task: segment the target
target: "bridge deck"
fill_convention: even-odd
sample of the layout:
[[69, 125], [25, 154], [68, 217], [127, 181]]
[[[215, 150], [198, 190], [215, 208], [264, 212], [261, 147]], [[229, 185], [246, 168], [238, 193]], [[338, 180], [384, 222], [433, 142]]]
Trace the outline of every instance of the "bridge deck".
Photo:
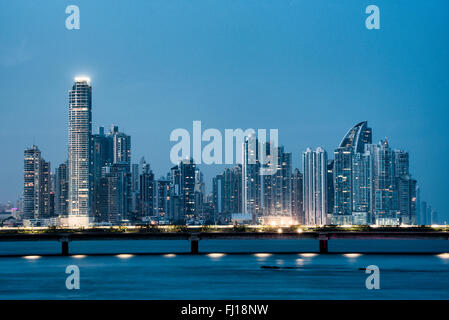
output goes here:
[[334, 239], [361, 239], [406, 240], [449, 240], [449, 232], [439, 231], [328, 231], [324, 232], [318, 231], [308, 231], [304, 232], [209, 232], [69, 232], [71, 233], [57, 232], [27, 233], [0, 233], [0, 241], [57, 241], [61, 242], [61, 255], [69, 255], [69, 242], [74, 241], [111, 240], [190, 240], [191, 248], [190, 254], [199, 254], [198, 246], [199, 240], [295, 240], [312, 239], [319, 240], [319, 253], [328, 253], [328, 241]]
[[348, 231], [332, 231], [328, 232], [284, 232], [280, 233], [274, 232], [84, 232], [62, 233], [6, 233], [0, 234], [0, 241], [47, 241], [51, 240], [60, 241], [65, 238], [71, 241], [96, 240], [189, 240], [193, 237], [203, 240], [250, 240], [271, 239], [282, 240], [323, 239], [327, 240], [334, 239], [391, 239], [409, 240], [438, 239], [449, 240], [449, 232], [432, 232], [428, 231], [422, 232], [414, 232], [408, 231], [404, 232]]

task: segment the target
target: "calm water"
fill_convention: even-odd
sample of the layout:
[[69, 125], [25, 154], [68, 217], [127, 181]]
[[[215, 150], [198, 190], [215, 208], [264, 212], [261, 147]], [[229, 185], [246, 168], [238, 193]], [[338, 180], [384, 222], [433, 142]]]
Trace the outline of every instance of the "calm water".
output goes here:
[[[328, 255], [273, 254], [266, 256], [252, 255], [203, 255], [195, 256], [183, 255], [125, 256], [41, 257], [37, 259], [13, 258], [0, 258], [0, 299], [449, 299], [449, 259], [438, 255], [372, 255], [349, 256], [341, 254]], [[110, 241], [74, 242], [69, 245], [71, 253], [97, 253], [180, 252], [189, 250], [188, 241], [154, 241]], [[449, 241], [361, 241], [333, 240], [328, 243], [331, 251], [394, 251], [449, 252]], [[200, 251], [209, 252], [232, 251], [274, 252], [279, 251], [317, 251], [317, 241], [298, 241], [200, 241]], [[21, 253], [26, 254], [55, 253], [61, 250], [57, 242], [14, 243], [0, 243], [0, 254]], [[81, 290], [67, 290], [65, 286], [65, 267], [74, 264], [81, 269]], [[380, 290], [366, 290], [365, 283], [367, 274], [359, 269], [374, 264], [380, 268]], [[281, 269], [262, 269], [261, 266], [277, 266]]]

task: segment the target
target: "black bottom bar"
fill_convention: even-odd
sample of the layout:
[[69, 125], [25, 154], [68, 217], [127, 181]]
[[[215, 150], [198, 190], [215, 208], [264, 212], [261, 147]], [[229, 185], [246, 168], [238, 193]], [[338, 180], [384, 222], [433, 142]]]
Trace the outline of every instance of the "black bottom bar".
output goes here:
[[372, 317], [384, 317], [386, 309], [393, 318], [400, 318], [412, 316], [419, 309], [424, 310], [447, 309], [449, 305], [448, 301], [338, 301], [315, 301], [243, 300], [226, 300], [222, 301], [204, 300], [181, 300], [169, 301], [165, 300], [153, 301], [53, 301], [0, 301], [0, 309], [20, 310], [21, 314], [30, 317], [35, 316], [37, 308], [44, 308], [53, 312], [48, 315], [50, 319], [69, 310], [74, 317], [85, 317], [86, 309], [89, 309], [89, 314], [103, 318], [122, 318], [147, 314], [153, 319], [193, 319], [197, 320], [206, 319], [221, 319], [236, 320], [243, 319], [247, 320], [256, 319], [262, 320], [275, 319], [298, 319], [298, 310], [313, 310], [323, 316], [331, 317], [335, 315], [336, 310], [352, 310], [344, 317], [348, 319], [366, 319], [361, 315], [368, 310]]

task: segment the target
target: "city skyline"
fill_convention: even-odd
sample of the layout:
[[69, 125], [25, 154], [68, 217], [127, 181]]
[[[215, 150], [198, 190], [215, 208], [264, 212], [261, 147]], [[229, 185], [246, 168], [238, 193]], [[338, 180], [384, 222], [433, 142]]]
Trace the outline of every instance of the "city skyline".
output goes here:
[[[349, 129], [334, 152], [334, 159], [329, 159], [326, 151], [319, 146], [314, 152], [309, 147], [302, 153], [302, 174], [292, 167], [292, 156], [275, 138], [266, 143], [266, 137], [247, 132], [239, 140], [243, 150], [240, 161], [236, 155], [236, 165], [233, 170], [226, 169], [212, 180], [212, 193], [206, 193], [204, 175], [191, 158], [180, 161], [171, 168], [167, 175], [157, 179], [143, 156], [139, 163], [132, 163], [132, 137], [120, 131], [118, 126], [112, 126], [107, 134], [101, 126], [97, 135], [92, 133], [92, 87], [90, 78], [77, 76], [71, 89], [68, 93], [68, 159], [59, 165], [52, 174], [50, 162], [45, 161], [36, 145], [24, 150], [24, 184], [23, 203], [19, 208], [23, 225], [28, 226], [50, 225], [76, 227], [93, 225], [148, 224], [217, 224], [241, 223], [287, 225], [302, 223], [309, 225], [414, 225], [430, 222], [434, 224], [439, 222], [437, 212], [428, 208], [427, 202], [421, 200], [417, 182], [411, 175], [408, 152], [391, 148], [386, 138], [377, 144], [372, 143], [373, 131], [364, 120]], [[302, 199], [298, 198], [297, 193], [302, 193]]]
[[[214, 223], [225, 223], [231, 221], [216, 215], [237, 213], [229, 210], [217, 211], [217, 207], [227, 206], [221, 200], [223, 188], [228, 188], [224, 178], [229, 167], [211, 180], [212, 193], [206, 192], [203, 174], [196, 163], [191, 160], [182, 160], [165, 175], [161, 174], [159, 180], [142, 156], [139, 164], [133, 162], [131, 156], [131, 136], [119, 131], [119, 127], [112, 125], [109, 133], [105, 134], [104, 127], [99, 127], [98, 134], [92, 133], [92, 89], [90, 77], [76, 75], [73, 86], [69, 93], [69, 114], [68, 159], [55, 167], [54, 175], [51, 171], [51, 162], [45, 161], [36, 145], [25, 150], [24, 169], [23, 219], [46, 218], [67, 216], [66, 224], [76, 227], [99, 221], [97, 217], [107, 217], [104, 222], [119, 224], [123, 221], [134, 221], [134, 214], [139, 215], [139, 220], [149, 222], [161, 212], [161, 223], [192, 223], [212, 209]], [[301, 179], [304, 207], [299, 209], [303, 216], [299, 217], [293, 210], [293, 171], [291, 153], [285, 153], [282, 143], [274, 148], [251, 134], [245, 138], [241, 162], [237, 158], [233, 168], [239, 169], [242, 184], [241, 195], [231, 194], [241, 200], [241, 213], [252, 215], [252, 223], [303, 223], [309, 225], [335, 224], [339, 225], [380, 223], [390, 225], [401, 223], [408, 225], [436, 222], [438, 218], [437, 212], [424, 201], [422, 212], [420, 194], [416, 180], [411, 180], [409, 168], [409, 153], [396, 149], [390, 149], [386, 138], [377, 145], [372, 143], [372, 130], [365, 120], [349, 129], [334, 152], [336, 159], [328, 158], [327, 151], [320, 147], [313, 151], [308, 147], [302, 154]], [[65, 188], [57, 184], [62, 166], [66, 166], [67, 210], [58, 211], [59, 188]], [[108, 177], [113, 178], [113, 185], [118, 197], [125, 197], [118, 205], [109, 194], [100, 204], [98, 196], [102, 184], [106, 191], [112, 187]], [[194, 164], [188, 177], [193, 178], [188, 202], [183, 196], [185, 171], [189, 163]], [[167, 189], [165, 206], [160, 209], [158, 184], [167, 180], [163, 187]], [[273, 155], [278, 168], [273, 175], [264, 175], [260, 169], [271, 164]], [[173, 196], [179, 196], [182, 213], [173, 213]], [[199, 191], [201, 198], [197, 201], [197, 172], [202, 186]], [[393, 200], [379, 200], [385, 197], [377, 195], [378, 189], [389, 198], [394, 191]], [[213, 207], [200, 212], [195, 211], [209, 203]], [[392, 168], [379, 168], [379, 161]], [[40, 180], [33, 181], [33, 169]], [[373, 180], [372, 174], [386, 176]], [[381, 157], [379, 151], [384, 149], [388, 152]], [[413, 209], [408, 208], [413, 197]], [[27, 185], [38, 186], [31, 190]], [[129, 189], [125, 189], [124, 184], [130, 184]], [[29, 200], [33, 192], [35, 200]], [[386, 220], [377, 220], [384, 215]], [[369, 190], [367, 194], [358, 190]], [[222, 180], [218, 186], [216, 179]], [[328, 203], [337, 204], [333, 208]], [[203, 218], [203, 223], [211, 218]], [[217, 199], [217, 186], [220, 194]], [[402, 197], [405, 204], [400, 204]]]
[[[251, 27], [244, 23], [250, 12], [248, 5], [237, 5], [231, 8], [201, 4], [198, 10], [205, 11], [213, 7], [211, 18], [192, 22], [180, 11], [160, 4], [161, 18], [148, 11], [152, 19], [142, 19], [142, 24], [129, 24], [130, 39], [124, 39], [124, 31], [108, 22], [105, 16], [120, 18], [118, 6], [96, 11], [96, 17], [85, 15], [80, 34], [91, 33], [93, 37], [82, 37], [60, 29], [43, 36], [51, 44], [48, 49], [39, 46], [42, 30], [30, 30], [30, 25], [42, 23], [49, 28], [58, 11], [44, 5], [38, 9], [42, 15], [31, 15], [30, 24], [11, 29], [11, 35], [1, 34], [6, 49], [2, 54], [3, 104], [11, 108], [2, 108], [3, 125], [0, 132], [6, 153], [2, 159], [0, 201], [15, 200], [22, 190], [22, 157], [24, 148], [36, 144], [54, 167], [65, 160], [67, 123], [66, 97], [67, 85], [78, 70], [90, 75], [97, 88], [93, 98], [93, 132], [100, 125], [116, 124], [133, 137], [133, 154], [146, 157], [157, 177], [167, 171], [170, 131], [177, 127], [189, 128], [193, 120], [201, 119], [207, 128], [279, 128], [280, 140], [292, 154], [292, 168], [299, 167], [301, 153], [308, 147], [322, 147], [330, 153], [334, 150], [343, 132], [362, 120], [368, 120], [375, 130], [373, 141], [383, 140], [386, 135], [394, 147], [410, 151], [410, 169], [418, 179], [423, 198], [429, 201], [447, 220], [448, 205], [445, 196], [448, 174], [445, 167], [448, 155], [445, 122], [447, 115], [447, 79], [448, 63], [445, 57], [448, 49], [443, 40], [445, 20], [437, 18], [426, 20], [425, 12], [441, 15], [443, 10], [435, 11], [433, 5], [408, 3], [407, 16], [395, 5], [381, 1], [388, 33], [381, 30], [375, 35], [359, 27], [361, 21], [355, 15], [336, 26], [326, 17], [342, 15], [348, 10], [360, 10], [352, 4], [330, 9], [319, 2], [316, 7], [304, 4], [273, 4], [269, 13], [263, 10], [252, 12], [256, 21], [271, 21], [262, 32], [266, 37], [264, 41], [252, 37]], [[163, 17], [176, 13], [181, 20], [189, 23], [183, 34], [186, 40], [174, 41], [173, 35], [181, 29], [163, 23]], [[200, 166], [208, 181], [225, 167]], [[117, 44], [100, 42], [103, 48], [95, 44], [96, 39], [109, 39], [107, 32], [114, 32], [121, 37]], [[4, 7], [25, 16], [31, 10], [19, 2]], [[217, 18], [221, 21], [234, 21], [235, 25], [222, 29], [212, 22]], [[137, 13], [131, 9], [119, 20], [128, 24]], [[90, 29], [94, 18], [109, 27], [104, 30]], [[327, 53], [315, 50], [330, 42], [337, 52]], [[331, 11], [324, 16], [320, 14], [319, 25], [313, 23], [313, 12]], [[146, 33], [149, 41], [138, 41], [140, 26]], [[212, 26], [208, 35], [197, 32], [204, 24]], [[282, 106], [283, 117], [273, 118], [272, 111]], [[412, 22], [417, 15], [421, 20], [420, 29], [413, 28]], [[209, 37], [225, 33], [222, 43]], [[406, 46], [398, 46], [396, 40], [399, 33]], [[83, 9], [95, 8], [99, 5], [83, 3]], [[430, 158], [436, 170], [427, 170]], [[416, 31], [412, 33], [402, 33], [403, 28]], [[43, 70], [47, 71], [46, 81], [42, 81]], [[389, 15], [395, 15], [395, 23], [388, 19]], [[19, 42], [14, 42], [10, 36], [18, 36]], [[11, 24], [7, 14], [3, 23]], [[125, 62], [121, 57], [136, 57]], [[234, 47], [240, 47], [237, 53], [230, 50]], [[10, 56], [23, 58], [11, 61]], [[276, 19], [285, 16], [284, 22]], [[250, 38], [250, 45], [243, 40]]]

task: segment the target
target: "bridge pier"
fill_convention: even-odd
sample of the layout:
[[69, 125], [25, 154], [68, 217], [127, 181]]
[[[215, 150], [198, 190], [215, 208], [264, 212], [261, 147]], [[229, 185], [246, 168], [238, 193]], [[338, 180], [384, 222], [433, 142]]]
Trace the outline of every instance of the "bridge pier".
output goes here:
[[61, 242], [62, 246], [62, 250], [61, 255], [64, 256], [68, 256], [69, 254], [69, 248], [68, 241], [63, 241]]
[[326, 234], [320, 234], [318, 240], [319, 238], [319, 252], [320, 254], [324, 254], [328, 253], [328, 235]]
[[319, 240], [319, 252], [322, 254], [328, 253], [328, 240]]
[[193, 235], [192, 237], [191, 235], [190, 242], [191, 250], [191, 254], [198, 254], [199, 252], [199, 237], [197, 235]]
[[67, 237], [63, 237], [60, 239], [61, 245], [61, 255], [64, 256], [69, 256], [69, 238]]

